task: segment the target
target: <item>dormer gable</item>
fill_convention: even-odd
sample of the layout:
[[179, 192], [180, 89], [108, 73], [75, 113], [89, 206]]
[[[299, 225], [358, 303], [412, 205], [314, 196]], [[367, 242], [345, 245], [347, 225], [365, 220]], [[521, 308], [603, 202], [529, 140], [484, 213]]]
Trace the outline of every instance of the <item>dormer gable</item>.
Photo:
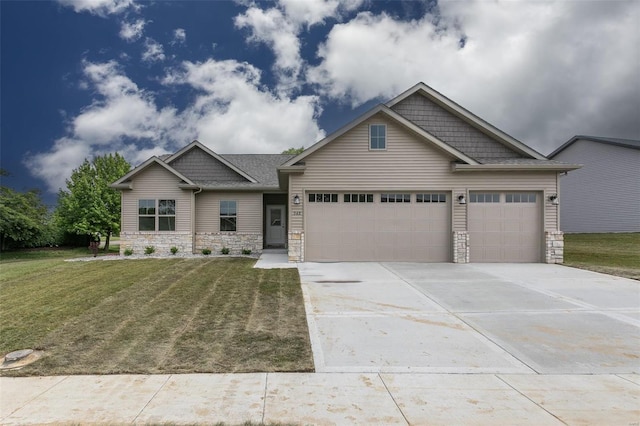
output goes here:
[[236, 183], [234, 182], [254, 183], [258, 182], [253, 177], [229, 162], [202, 144], [198, 140], [193, 142], [165, 160], [172, 168], [187, 176], [193, 181], [197, 183], [207, 184], [216, 183]]
[[385, 104], [387, 106], [405, 118], [452, 147], [482, 163], [508, 159], [529, 159], [546, 160], [544, 156], [531, 148], [488, 123], [427, 85], [423, 83], [419, 83]]

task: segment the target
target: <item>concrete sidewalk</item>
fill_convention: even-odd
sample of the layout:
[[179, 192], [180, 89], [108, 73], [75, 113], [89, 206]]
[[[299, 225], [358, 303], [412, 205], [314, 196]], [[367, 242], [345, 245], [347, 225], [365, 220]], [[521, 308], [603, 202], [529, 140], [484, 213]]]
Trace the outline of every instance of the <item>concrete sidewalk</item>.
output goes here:
[[210, 424], [218, 422], [237, 424], [249, 421], [259, 424], [273, 422], [324, 425], [382, 424], [387, 425], [454, 424], [503, 425], [634, 425], [640, 423], [640, 375], [563, 375], [423, 374], [327, 373], [254, 373], [250, 374], [223, 374], [75, 376], [17, 378], [0, 377], [0, 423], [4, 425], [62, 423], [154, 424], [167, 422], [179, 424]]

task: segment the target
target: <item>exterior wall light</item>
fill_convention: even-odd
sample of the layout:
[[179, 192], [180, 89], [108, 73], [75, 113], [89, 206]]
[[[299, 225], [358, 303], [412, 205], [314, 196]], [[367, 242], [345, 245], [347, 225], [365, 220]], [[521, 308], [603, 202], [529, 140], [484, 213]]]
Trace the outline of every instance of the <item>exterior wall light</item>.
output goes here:
[[299, 205], [301, 201], [301, 200], [298, 194], [296, 194], [293, 198], [293, 204], [295, 205]]
[[459, 204], [463, 205], [466, 204], [466, 199], [464, 194], [461, 194], [457, 197], [458, 199]]
[[556, 194], [551, 194], [550, 196], [549, 194], [548, 201], [553, 205], [558, 205], [559, 203], [558, 195]]

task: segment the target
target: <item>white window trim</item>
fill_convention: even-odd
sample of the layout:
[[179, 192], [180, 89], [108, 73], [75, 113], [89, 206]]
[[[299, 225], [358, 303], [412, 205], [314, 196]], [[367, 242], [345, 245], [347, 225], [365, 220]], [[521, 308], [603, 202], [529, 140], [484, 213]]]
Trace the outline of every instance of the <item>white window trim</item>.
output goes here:
[[[386, 151], [388, 146], [387, 127], [388, 126], [384, 123], [372, 123], [369, 125], [368, 132], [368, 145], [369, 151]], [[384, 128], [384, 138], [385, 144], [384, 148], [372, 148], [372, 137], [371, 130], [372, 126], [383, 126]]]

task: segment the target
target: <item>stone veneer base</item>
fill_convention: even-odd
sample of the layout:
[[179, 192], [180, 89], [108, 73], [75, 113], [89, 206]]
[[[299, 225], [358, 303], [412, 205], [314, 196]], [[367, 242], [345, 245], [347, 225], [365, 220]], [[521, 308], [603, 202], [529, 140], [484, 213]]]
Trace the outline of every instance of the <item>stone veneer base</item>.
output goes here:
[[196, 237], [195, 252], [199, 253], [206, 248], [210, 249], [212, 253], [219, 254], [223, 248], [228, 248], [231, 255], [241, 255], [243, 250], [251, 250], [251, 254], [258, 254], [262, 253], [263, 247], [263, 235], [260, 233], [238, 233], [196, 233]]
[[161, 232], [142, 231], [138, 232], [120, 232], [120, 255], [124, 255], [125, 250], [129, 249], [133, 250], [133, 254], [144, 254], [147, 247], [153, 246], [156, 254], [170, 254], [171, 247], [177, 247], [179, 252], [183, 252], [192, 253], [192, 242], [191, 233], [187, 232]]
[[[144, 254], [147, 247], [153, 246], [156, 254], [170, 254], [172, 247], [177, 247], [179, 253], [190, 253], [194, 252], [192, 236], [191, 232], [120, 232], [120, 255], [124, 255], [125, 250], [130, 249], [136, 254]], [[195, 253], [200, 253], [204, 248], [208, 248], [215, 254], [219, 254], [224, 246], [228, 248], [231, 255], [241, 255], [243, 250], [251, 250], [251, 254], [260, 254], [263, 249], [263, 234], [249, 233], [196, 233]]]
[[561, 231], [545, 231], [545, 262], [552, 264], [562, 264], [564, 255], [564, 233]]

